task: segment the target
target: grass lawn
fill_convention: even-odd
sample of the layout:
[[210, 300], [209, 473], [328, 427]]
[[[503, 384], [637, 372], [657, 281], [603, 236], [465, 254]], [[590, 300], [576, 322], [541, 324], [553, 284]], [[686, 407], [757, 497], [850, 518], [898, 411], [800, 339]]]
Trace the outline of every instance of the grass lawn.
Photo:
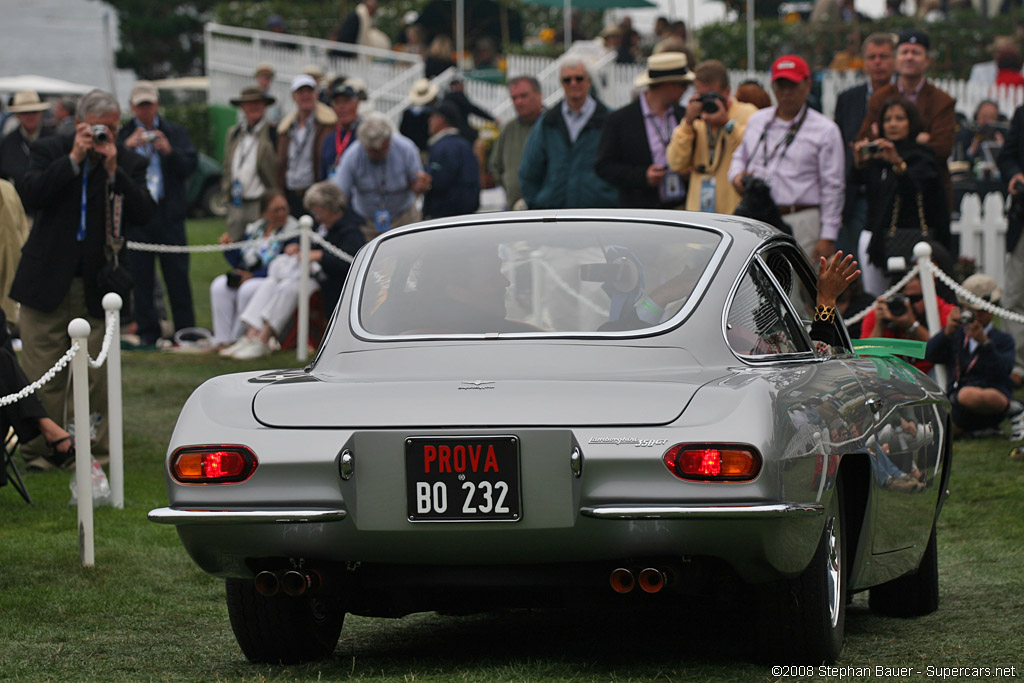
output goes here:
[[[0, 681], [652, 681], [725, 681], [826, 680], [815, 667], [813, 676], [781, 677], [743, 657], [745, 625], [730, 624], [731, 615], [700, 610], [663, 618], [550, 611], [452, 616], [422, 614], [394, 620], [349, 617], [333, 659], [292, 668], [248, 664], [238, 649], [228, 623], [222, 582], [199, 571], [186, 555], [173, 528], [148, 523], [145, 513], [166, 503], [162, 458], [180, 406], [195, 387], [213, 375], [234, 370], [296, 366], [294, 352], [279, 352], [268, 358], [244, 363], [205, 356], [133, 351], [124, 355], [126, 509], [98, 508], [95, 519], [96, 567], [88, 570], [79, 567], [75, 508], [69, 505], [68, 472], [31, 473], [25, 478], [36, 505], [26, 505], [9, 486], [0, 493]], [[1024, 570], [1024, 462], [1008, 461], [1009, 441], [993, 438], [956, 444], [950, 496], [938, 525], [941, 607], [934, 615], [909, 620], [875, 617], [867, 608], [866, 595], [858, 595], [848, 613], [846, 645], [840, 667], [871, 667], [869, 677], [844, 672], [844, 680], [926, 680], [927, 667], [989, 667], [989, 673], [970, 680], [994, 679], [996, 667], [1024, 668]], [[198, 324], [209, 327], [208, 282], [227, 267], [218, 253], [191, 257]], [[223, 228], [217, 220], [190, 223], [190, 241], [212, 244]], [[906, 676], [875, 676], [874, 667], [909, 667], [916, 672]]]

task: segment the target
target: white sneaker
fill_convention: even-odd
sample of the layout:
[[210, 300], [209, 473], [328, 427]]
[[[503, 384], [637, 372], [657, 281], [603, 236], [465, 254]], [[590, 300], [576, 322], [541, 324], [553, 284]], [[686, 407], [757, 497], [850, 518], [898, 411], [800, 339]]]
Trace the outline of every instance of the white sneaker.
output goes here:
[[237, 360], [252, 360], [270, 355], [271, 349], [267, 344], [253, 337], [248, 344], [234, 353], [231, 357]]
[[232, 344], [222, 349], [218, 352], [219, 356], [227, 358], [233, 357], [234, 353], [246, 346], [250, 343], [250, 338], [246, 336], [242, 336]]

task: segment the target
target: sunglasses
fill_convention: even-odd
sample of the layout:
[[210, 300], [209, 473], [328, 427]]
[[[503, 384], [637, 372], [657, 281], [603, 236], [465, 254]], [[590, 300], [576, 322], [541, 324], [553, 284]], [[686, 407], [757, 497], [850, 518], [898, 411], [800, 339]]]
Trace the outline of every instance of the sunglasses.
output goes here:
[[574, 81], [577, 83], [581, 83], [586, 80], [586, 76], [578, 75], [570, 76], [564, 77], [563, 76], [561, 80], [563, 84], [568, 84]]
[[923, 294], [911, 294], [906, 296], [907, 300], [912, 303], [920, 302], [923, 298]]

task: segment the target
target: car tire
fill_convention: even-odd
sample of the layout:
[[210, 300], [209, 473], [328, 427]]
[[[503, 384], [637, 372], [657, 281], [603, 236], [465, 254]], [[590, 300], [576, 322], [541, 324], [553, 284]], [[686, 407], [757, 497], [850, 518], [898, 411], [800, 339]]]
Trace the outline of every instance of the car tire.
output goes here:
[[757, 620], [761, 660], [783, 664], [802, 663], [833, 663], [839, 656], [843, 647], [846, 607], [846, 560], [841, 479], [837, 481], [836, 490], [826, 508], [825, 523], [815, 554], [804, 572], [798, 578], [771, 583], [761, 590]]
[[227, 213], [227, 203], [222, 191], [218, 182], [211, 182], [204, 188], [201, 203], [202, 210], [209, 216], [218, 217], [224, 217]]
[[870, 589], [869, 596], [869, 608], [877, 614], [895, 617], [914, 617], [929, 614], [938, 609], [939, 598], [936, 527], [933, 525], [929, 540], [916, 572], [898, 578]]
[[346, 614], [338, 601], [317, 597], [264, 596], [257, 592], [252, 580], [226, 579], [227, 605], [231, 626], [242, 652], [252, 662], [290, 664], [325, 658], [335, 650]]

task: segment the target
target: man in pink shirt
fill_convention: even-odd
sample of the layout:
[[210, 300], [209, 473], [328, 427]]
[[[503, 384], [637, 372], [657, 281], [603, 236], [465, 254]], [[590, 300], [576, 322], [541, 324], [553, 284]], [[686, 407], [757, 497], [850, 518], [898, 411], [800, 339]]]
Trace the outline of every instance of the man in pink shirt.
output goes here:
[[744, 190], [743, 177], [752, 176], [766, 180], [771, 188], [771, 194], [784, 220], [792, 227], [794, 236], [813, 263], [820, 256], [832, 256], [841, 224], [845, 190], [844, 173], [845, 156], [840, 130], [834, 122], [806, 105], [811, 88], [810, 70], [805, 60], [796, 55], [786, 55], [777, 59], [772, 67], [772, 90], [779, 105], [760, 110], [750, 117], [741, 143], [733, 154], [728, 176], [741, 194]]

